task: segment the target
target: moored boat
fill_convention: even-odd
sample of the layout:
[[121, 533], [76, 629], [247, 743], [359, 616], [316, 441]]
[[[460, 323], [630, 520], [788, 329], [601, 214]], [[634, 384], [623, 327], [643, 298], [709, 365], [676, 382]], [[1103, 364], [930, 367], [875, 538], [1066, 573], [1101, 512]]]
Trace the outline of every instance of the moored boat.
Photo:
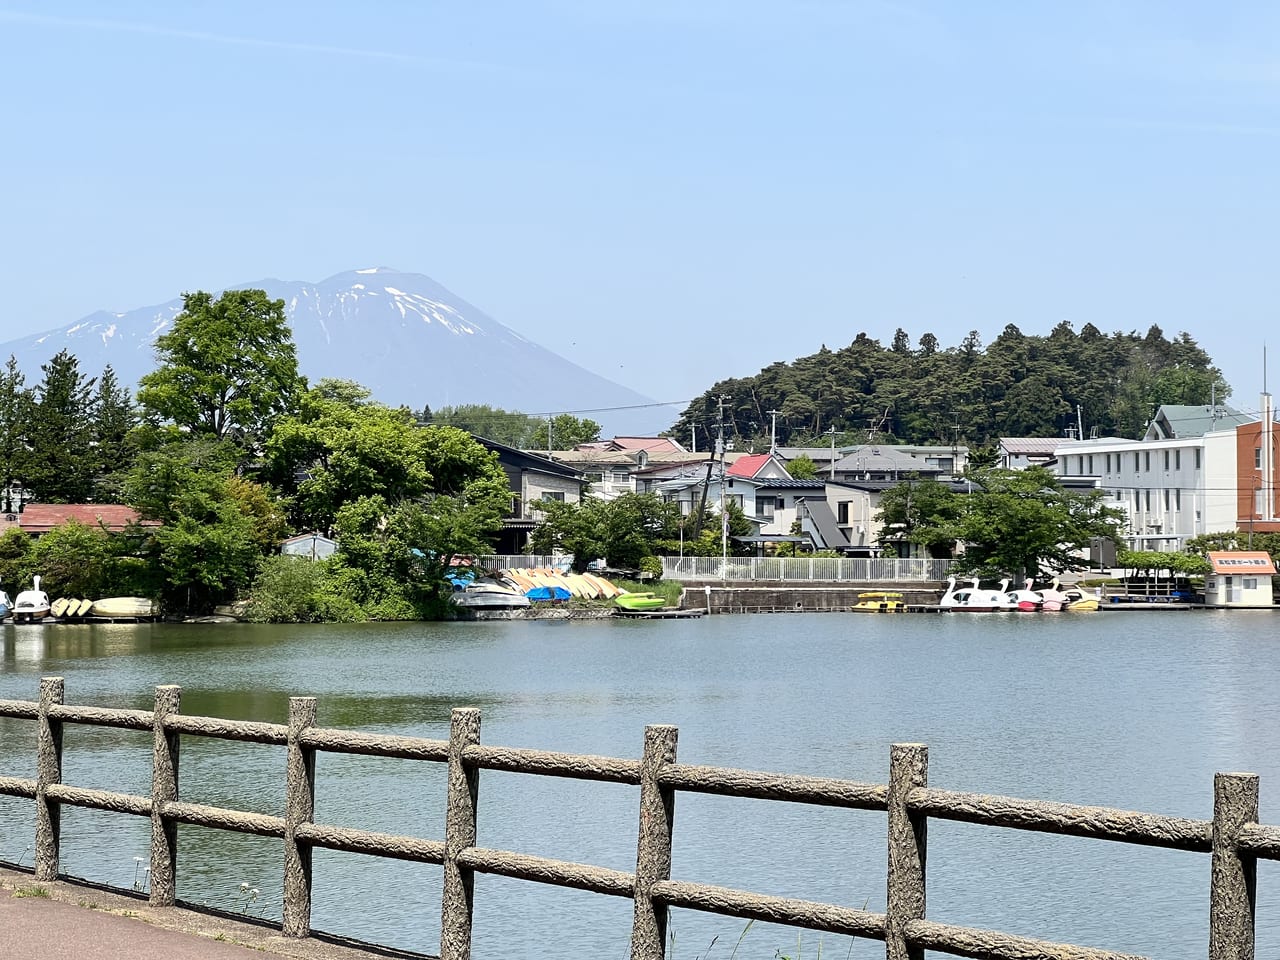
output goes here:
[[91, 616], [106, 618], [143, 618], [152, 616], [154, 611], [153, 601], [147, 598], [135, 597], [114, 597], [93, 601], [86, 612]]
[[13, 605], [12, 614], [15, 623], [41, 622], [49, 616], [51, 604], [48, 595], [40, 587], [41, 577], [37, 574], [33, 579], [33, 588], [19, 593]]
[[892, 613], [905, 612], [906, 608], [902, 592], [880, 591], [863, 592], [858, 595], [858, 601], [850, 608], [852, 612]]
[[975, 578], [970, 581], [971, 587], [958, 587], [954, 577], [949, 577], [947, 590], [939, 601], [939, 606], [944, 610], [956, 612], [987, 613], [1017, 611], [1016, 601], [1012, 600], [1006, 591], [1009, 579], [1003, 579], [996, 590], [981, 589], [979, 580]]
[[659, 609], [665, 606], [666, 602], [664, 598], [657, 596], [650, 592], [634, 592], [630, 593], [624, 593], [614, 598], [615, 604], [622, 609], [639, 611]]
[[519, 591], [495, 582], [482, 580], [468, 585], [464, 589], [455, 590], [451, 597], [452, 602], [457, 606], [470, 609], [510, 609], [530, 607], [530, 600]]

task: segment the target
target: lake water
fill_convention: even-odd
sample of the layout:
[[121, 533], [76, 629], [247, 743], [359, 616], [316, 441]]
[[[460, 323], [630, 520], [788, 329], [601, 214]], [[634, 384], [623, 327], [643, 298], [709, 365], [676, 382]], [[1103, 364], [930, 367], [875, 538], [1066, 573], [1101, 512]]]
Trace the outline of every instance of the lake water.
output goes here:
[[[321, 725], [447, 738], [450, 707], [479, 705], [484, 742], [638, 758], [646, 723], [677, 723], [681, 761], [886, 782], [891, 742], [929, 743], [933, 786], [1210, 818], [1214, 771], [1245, 770], [1262, 775], [1262, 821], [1280, 824], [1280, 620], [1265, 611], [1024, 616], [864, 616], [832, 614], [716, 617], [693, 621], [518, 622], [291, 627], [175, 625], [3, 627], [0, 698], [37, 700], [39, 676], [62, 675], [69, 703], [150, 708], [155, 684], [181, 683], [185, 713], [284, 722], [289, 695], [316, 695]], [[1206, 957], [1209, 856], [931, 821], [929, 829], [928, 915], [933, 919], [1160, 957]], [[681, 794], [677, 801], [673, 877], [883, 910], [885, 878], [885, 815]], [[479, 844], [630, 871], [634, 867], [638, 793], [632, 787], [482, 772]], [[631, 902], [481, 875], [476, 882], [476, 959], [542, 954], [627, 957]], [[438, 949], [440, 868], [315, 851], [315, 928], [426, 953]], [[320, 755], [317, 821], [442, 838], [444, 765]], [[280, 842], [181, 827], [178, 896], [271, 918], [280, 916]], [[270, 813], [282, 811], [284, 749], [185, 737], [182, 746], [182, 799]], [[67, 808], [63, 822], [63, 871], [125, 888], [143, 879], [150, 827], [141, 819]], [[150, 735], [68, 726], [63, 777], [67, 783], [143, 793], [149, 790]], [[769, 958], [781, 952], [836, 957], [883, 957], [882, 945], [839, 937], [754, 925], [736, 956]], [[676, 910], [670, 956], [682, 960], [729, 955], [744, 923]], [[1280, 956], [1280, 868], [1259, 864], [1257, 956]], [[0, 798], [0, 859], [31, 864], [31, 802]], [[34, 776], [34, 724], [0, 719], [0, 775]], [[261, 892], [251, 903], [238, 892], [242, 882]]]

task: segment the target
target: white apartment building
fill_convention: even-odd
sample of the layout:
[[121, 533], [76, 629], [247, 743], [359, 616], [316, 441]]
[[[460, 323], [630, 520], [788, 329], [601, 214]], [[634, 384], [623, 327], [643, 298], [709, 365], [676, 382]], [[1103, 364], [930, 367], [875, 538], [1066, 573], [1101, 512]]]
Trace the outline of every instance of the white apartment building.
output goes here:
[[1124, 533], [1132, 549], [1179, 551], [1192, 536], [1237, 529], [1237, 435], [1235, 427], [1180, 439], [1146, 440], [1104, 439], [1062, 442], [1055, 448], [1056, 472], [1062, 476], [1097, 478], [1097, 486], [1106, 493], [1109, 505], [1121, 508], [1126, 516]]

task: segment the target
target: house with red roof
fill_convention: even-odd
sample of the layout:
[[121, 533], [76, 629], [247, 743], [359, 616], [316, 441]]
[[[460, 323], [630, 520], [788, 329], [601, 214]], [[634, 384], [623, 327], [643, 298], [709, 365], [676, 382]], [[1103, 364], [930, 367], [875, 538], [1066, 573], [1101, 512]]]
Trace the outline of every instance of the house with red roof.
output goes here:
[[791, 476], [779, 458], [771, 453], [745, 455], [737, 459], [726, 469], [726, 476], [751, 480], [791, 480]]
[[34, 537], [42, 535], [61, 525], [74, 521], [86, 526], [103, 529], [109, 532], [119, 532], [134, 524], [146, 527], [160, 526], [159, 521], [143, 520], [135, 509], [117, 504], [47, 504], [30, 502], [25, 504], [19, 512], [0, 514], [0, 534], [14, 528], [19, 529]]

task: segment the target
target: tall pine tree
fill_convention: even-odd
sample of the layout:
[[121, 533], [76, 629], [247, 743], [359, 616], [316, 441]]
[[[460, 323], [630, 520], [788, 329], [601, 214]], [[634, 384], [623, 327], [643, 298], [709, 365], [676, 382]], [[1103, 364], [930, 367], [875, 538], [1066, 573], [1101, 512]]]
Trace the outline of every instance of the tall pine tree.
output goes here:
[[64, 350], [42, 367], [44, 379], [36, 389], [36, 400], [32, 407], [28, 435], [30, 450], [25, 480], [34, 498], [42, 502], [85, 502], [91, 497], [95, 467], [95, 453], [93, 445], [92, 402], [95, 378], [86, 378], [80, 373], [76, 357]]
[[92, 426], [95, 457], [94, 468], [94, 481], [92, 495], [95, 502], [111, 502], [119, 499], [125, 474], [131, 465], [132, 452], [128, 438], [137, 420], [130, 391], [119, 384], [112, 367], [108, 365], [98, 383], [98, 389], [92, 405]]
[[21, 485], [26, 476], [28, 454], [25, 432], [29, 422], [32, 402], [31, 392], [25, 385], [25, 377], [18, 368], [16, 358], [11, 355], [0, 378], [0, 485], [0, 509], [7, 513], [17, 510], [20, 505]]

